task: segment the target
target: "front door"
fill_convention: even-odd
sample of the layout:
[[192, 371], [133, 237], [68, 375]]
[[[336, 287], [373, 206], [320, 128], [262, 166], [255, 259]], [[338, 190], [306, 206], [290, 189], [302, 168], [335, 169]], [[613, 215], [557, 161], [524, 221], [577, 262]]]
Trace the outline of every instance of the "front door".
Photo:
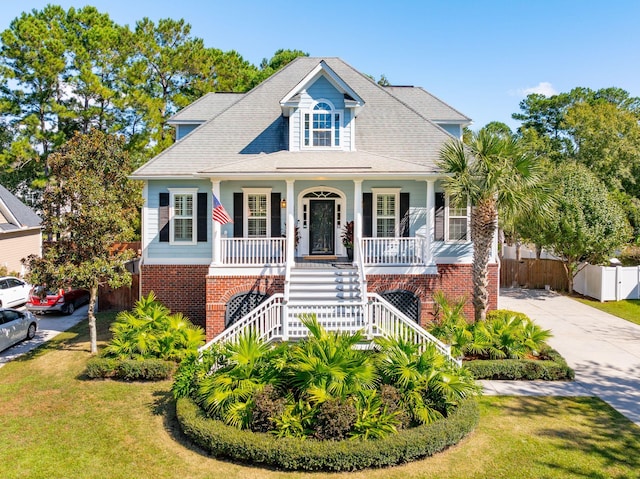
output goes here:
[[322, 199], [312, 199], [309, 203], [310, 214], [309, 235], [309, 245], [310, 255], [335, 255], [335, 201], [331, 199], [326, 200]]

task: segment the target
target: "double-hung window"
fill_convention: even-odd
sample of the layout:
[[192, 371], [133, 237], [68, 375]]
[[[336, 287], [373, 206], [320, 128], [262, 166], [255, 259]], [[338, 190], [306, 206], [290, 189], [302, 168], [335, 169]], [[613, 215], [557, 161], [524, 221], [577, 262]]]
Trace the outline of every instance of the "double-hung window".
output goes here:
[[468, 241], [469, 237], [469, 206], [466, 198], [457, 199], [455, 200], [447, 196], [447, 240], [456, 242], [459, 241]]
[[399, 188], [372, 188], [374, 199], [374, 221], [375, 231], [374, 233], [376, 237], [395, 237], [399, 235]]
[[245, 222], [246, 231], [248, 237], [267, 237], [270, 230], [270, 217], [269, 213], [270, 209], [270, 189], [243, 189], [246, 215]]
[[197, 202], [197, 189], [169, 189], [170, 195], [170, 244], [197, 244], [196, 220]]
[[313, 147], [324, 148], [335, 148], [341, 146], [341, 112], [334, 109], [330, 102], [326, 101], [320, 101], [315, 105], [311, 111], [303, 113], [303, 146], [309, 148]]

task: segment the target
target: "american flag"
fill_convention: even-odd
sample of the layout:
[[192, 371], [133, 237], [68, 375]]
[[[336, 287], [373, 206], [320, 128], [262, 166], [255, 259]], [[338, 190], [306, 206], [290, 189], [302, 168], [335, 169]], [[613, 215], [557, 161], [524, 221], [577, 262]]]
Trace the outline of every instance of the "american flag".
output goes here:
[[223, 206], [214, 194], [213, 197], [213, 207], [212, 214], [213, 220], [223, 225], [227, 223], [233, 223], [233, 221]]

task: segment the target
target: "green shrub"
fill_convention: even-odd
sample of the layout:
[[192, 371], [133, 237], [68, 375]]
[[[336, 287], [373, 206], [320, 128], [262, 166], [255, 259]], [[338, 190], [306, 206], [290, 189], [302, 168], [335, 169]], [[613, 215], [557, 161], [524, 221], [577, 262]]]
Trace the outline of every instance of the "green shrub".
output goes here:
[[541, 359], [513, 359], [491, 360], [479, 360], [465, 361], [464, 365], [476, 379], [503, 380], [573, 380], [575, 376], [574, 371], [569, 367], [564, 359], [561, 355], [551, 348], [548, 348], [541, 351]]
[[447, 418], [428, 424], [405, 430], [378, 440], [359, 440], [325, 441], [291, 438], [279, 439], [270, 434], [257, 433], [228, 426], [221, 422], [207, 418], [201, 409], [189, 398], [182, 398], [177, 401], [177, 417], [183, 431], [193, 442], [213, 455], [239, 461], [265, 465], [291, 470], [324, 471], [349, 471], [372, 467], [382, 467], [404, 463], [434, 454], [458, 442], [477, 426], [479, 414], [476, 402], [472, 400], [463, 401], [454, 413]]
[[105, 356], [121, 359], [149, 359], [154, 358], [179, 362], [188, 355], [197, 352], [198, 348], [204, 344], [205, 335], [202, 328], [194, 326], [188, 319], [179, 313], [173, 314], [163, 305], [156, 300], [152, 292], [146, 297], [142, 297], [136, 304], [133, 310], [120, 312], [110, 328], [114, 336], [105, 349]]
[[401, 429], [410, 427], [411, 421], [411, 417], [401, 396], [396, 388], [390, 385], [383, 384], [380, 389], [380, 398], [389, 413], [395, 414], [398, 422], [398, 427]]
[[262, 390], [254, 394], [253, 399], [253, 408], [251, 412], [251, 430], [258, 432], [267, 432], [274, 429], [276, 424], [274, 418], [282, 416], [285, 410], [286, 403], [286, 399], [280, 396], [275, 388], [271, 385], [266, 385]]
[[138, 381], [145, 380], [152, 381], [169, 379], [172, 375], [176, 368], [176, 364], [173, 362], [154, 359], [138, 360], [122, 360], [111, 358], [95, 357], [90, 359], [87, 363], [85, 374], [92, 379], [103, 378], [109, 378], [130, 381]]
[[89, 359], [86, 366], [85, 374], [91, 379], [110, 378], [115, 376], [118, 366], [119, 361], [111, 358], [98, 357], [94, 357]]
[[335, 399], [326, 401], [318, 407], [318, 412], [316, 416], [314, 438], [321, 440], [341, 440], [347, 438], [357, 419], [357, 413], [356, 408], [351, 401], [346, 401]]

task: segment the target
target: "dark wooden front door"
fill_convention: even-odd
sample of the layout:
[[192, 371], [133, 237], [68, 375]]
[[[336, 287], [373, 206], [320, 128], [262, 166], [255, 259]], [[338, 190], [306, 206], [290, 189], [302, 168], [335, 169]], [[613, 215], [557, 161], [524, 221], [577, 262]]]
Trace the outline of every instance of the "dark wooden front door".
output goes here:
[[335, 200], [310, 200], [310, 222], [309, 235], [310, 255], [335, 255]]

